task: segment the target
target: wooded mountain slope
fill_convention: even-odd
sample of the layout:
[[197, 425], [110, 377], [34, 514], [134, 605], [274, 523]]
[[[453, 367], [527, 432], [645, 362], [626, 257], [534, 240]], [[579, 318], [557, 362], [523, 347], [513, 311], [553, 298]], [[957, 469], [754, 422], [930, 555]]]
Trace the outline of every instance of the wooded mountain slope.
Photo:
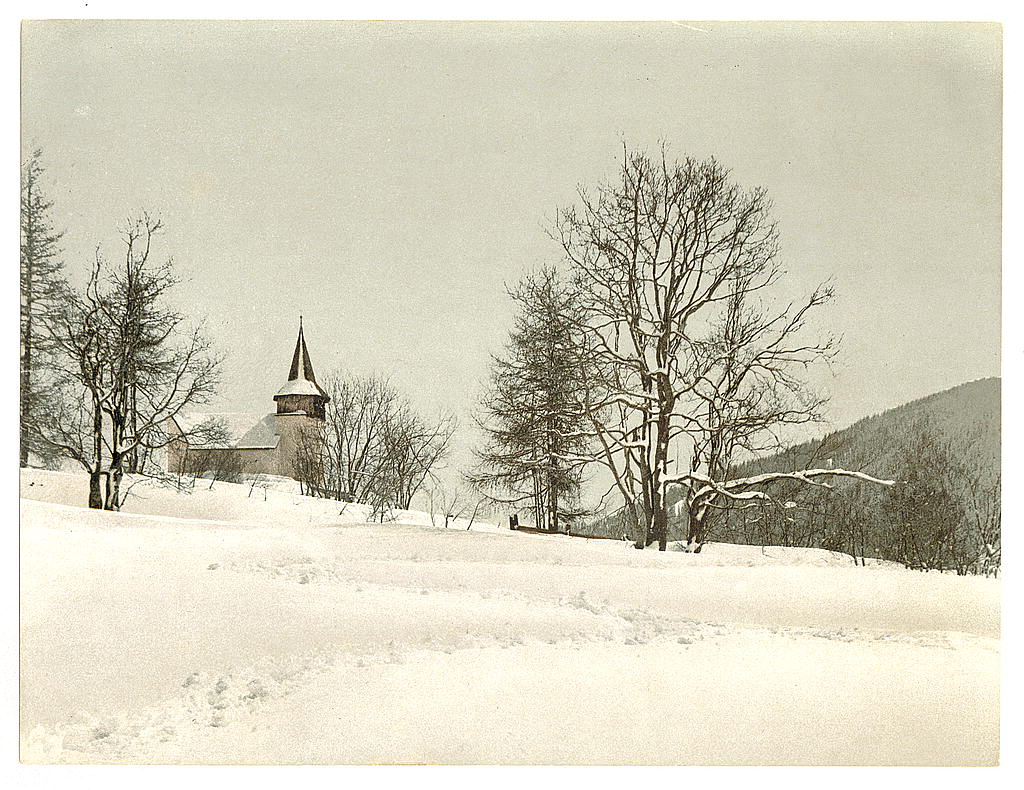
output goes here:
[[[865, 418], [848, 427], [771, 455], [737, 464], [731, 477], [740, 477], [772, 471], [789, 471], [813, 467], [832, 467], [863, 471], [878, 477], [907, 482], [909, 461], [922, 441], [955, 464], [940, 464], [934, 473], [935, 485], [961, 504], [969, 517], [979, 508], [976, 499], [967, 493], [973, 481], [985, 487], [990, 501], [1000, 473], [1001, 379], [988, 378], [969, 382]], [[812, 546], [884, 557], [888, 539], [881, 537], [887, 517], [883, 504], [888, 489], [844, 479], [835, 479], [832, 490], [787, 481], [775, 484], [766, 491], [779, 501], [796, 503], [799, 507], [784, 515], [771, 506], [723, 515], [710, 539], [730, 542]], [[594, 536], [621, 537], [624, 529], [617, 513], [581, 529]], [[672, 508], [670, 538], [678, 541], [685, 536], [685, 509]], [[670, 494], [670, 504], [677, 502], [682, 493]]]
[[797, 445], [775, 455], [753, 460], [737, 465], [736, 477], [770, 471], [801, 469], [810, 465], [827, 466], [830, 459], [835, 467], [858, 469], [877, 476], [888, 476], [895, 471], [894, 464], [915, 428], [926, 421], [938, 437], [962, 449], [961, 460], [980, 474], [998, 473], [1000, 466], [1001, 383], [1000, 378], [986, 378], [962, 384], [860, 420], [847, 428], [828, 434], [822, 438]]

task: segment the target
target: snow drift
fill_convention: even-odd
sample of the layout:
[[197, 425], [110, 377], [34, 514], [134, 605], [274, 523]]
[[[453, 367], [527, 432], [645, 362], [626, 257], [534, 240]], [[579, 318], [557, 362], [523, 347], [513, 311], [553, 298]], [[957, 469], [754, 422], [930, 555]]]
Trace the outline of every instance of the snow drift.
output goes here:
[[625, 543], [517, 533], [487, 525], [432, 527], [428, 514], [404, 512], [393, 523], [367, 524], [365, 510], [288, 492], [221, 483], [186, 494], [145, 484], [135, 487], [124, 514], [83, 510], [84, 481], [80, 475], [28, 471], [22, 480], [22, 756], [27, 762], [322, 763], [990, 764], [998, 759], [999, 582], [883, 566], [854, 567], [851, 558], [820, 551], [709, 544], [701, 554], [638, 552]]

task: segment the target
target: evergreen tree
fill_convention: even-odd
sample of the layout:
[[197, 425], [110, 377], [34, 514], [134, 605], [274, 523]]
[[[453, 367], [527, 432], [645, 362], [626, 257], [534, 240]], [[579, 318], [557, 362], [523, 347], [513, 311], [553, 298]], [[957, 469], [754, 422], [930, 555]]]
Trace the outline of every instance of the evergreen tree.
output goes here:
[[503, 356], [493, 358], [490, 386], [483, 400], [485, 415], [482, 426], [488, 439], [477, 453], [479, 466], [469, 479], [494, 502], [532, 506], [537, 527], [558, 532], [560, 514], [565, 513], [567, 505], [578, 499], [585, 448], [588, 418], [581, 401], [586, 371], [580, 341], [581, 318], [573, 288], [559, 279], [555, 269], [545, 267], [523, 279], [509, 294], [520, 309]]
[[64, 289], [63, 266], [59, 244], [64, 232], [55, 230], [50, 214], [53, 204], [46, 196], [41, 184], [44, 169], [41, 163], [42, 153], [38, 148], [23, 166], [22, 173], [20, 220], [21, 224], [20, 278], [21, 303], [20, 326], [20, 401], [21, 423], [20, 465], [27, 465], [32, 442], [29, 427], [33, 419], [42, 412], [40, 400], [46, 390], [41, 385], [40, 376], [46, 369], [44, 334], [39, 325]]

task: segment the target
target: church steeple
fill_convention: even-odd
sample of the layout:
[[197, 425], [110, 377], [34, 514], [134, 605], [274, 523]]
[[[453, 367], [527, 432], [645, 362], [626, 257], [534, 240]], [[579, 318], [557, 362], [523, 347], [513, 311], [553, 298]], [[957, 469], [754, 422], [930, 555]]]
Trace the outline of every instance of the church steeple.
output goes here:
[[309, 416], [325, 419], [325, 405], [330, 399], [326, 392], [317, 384], [313, 368], [305, 342], [301, 315], [299, 331], [287, 381], [274, 397], [277, 404], [277, 414], [286, 414], [303, 412]]
[[299, 332], [293, 356], [288, 380], [292, 381], [300, 379], [305, 379], [316, 384], [315, 375], [310, 361], [303, 334], [302, 317], [300, 315], [300, 321]]

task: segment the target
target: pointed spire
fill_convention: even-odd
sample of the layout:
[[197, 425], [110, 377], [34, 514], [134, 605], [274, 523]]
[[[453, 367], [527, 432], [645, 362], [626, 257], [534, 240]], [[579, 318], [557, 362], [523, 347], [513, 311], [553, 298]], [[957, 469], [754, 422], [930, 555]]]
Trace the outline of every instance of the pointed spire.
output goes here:
[[[280, 399], [292, 396], [313, 396], [321, 402], [318, 408], [322, 419], [322, 404], [328, 402], [330, 398], [317, 382], [305, 342], [301, 316], [300, 326], [287, 382], [281, 388], [273, 399], [279, 402], [279, 408], [290, 410], [306, 409], [306, 407], [297, 407], [294, 402], [287, 404]], [[314, 412], [318, 409], [312, 407]]]
[[300, 315], [300, 324], [298, 336], [289, 374], [288, 381], [294, 381], [300, 379], [304, 379], [316, 384], [315, 376], [312, 365], [310, 361], [304, 338], [302, 323], [302, 318]]

